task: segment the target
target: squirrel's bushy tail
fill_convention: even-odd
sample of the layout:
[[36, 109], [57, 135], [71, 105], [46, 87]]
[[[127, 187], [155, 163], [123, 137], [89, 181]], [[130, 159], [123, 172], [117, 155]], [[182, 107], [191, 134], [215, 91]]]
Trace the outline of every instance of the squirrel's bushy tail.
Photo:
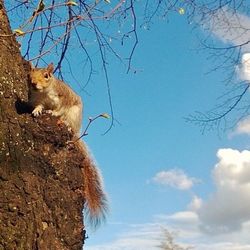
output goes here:
[[107, 198], [103, 188], [103, 184], [101, 175], [88, 150], [84, 142], [79, 140], [79, 146], [83, 149], [84, 153], [84, 160], [82, 169], [84, 181], [84, 188], [85, 206], [85, 210], [87, 217], [87, 219], [91, 227], [96, 228], [101, 222], [105, 220], [107, 211], [108, 211]]

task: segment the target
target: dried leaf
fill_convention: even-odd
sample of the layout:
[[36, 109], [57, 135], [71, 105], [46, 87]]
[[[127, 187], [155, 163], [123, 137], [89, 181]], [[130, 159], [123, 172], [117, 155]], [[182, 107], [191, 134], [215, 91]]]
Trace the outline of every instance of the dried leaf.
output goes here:
[[68, 6], [77, 6], [79, 5], [75, 2], [73, 1], [69, 1], [65, 4]]
[[36, 11], [37, 14], [42, 11], [44, 10], [45, 6], [45, 5], [43, 1], [44, 0], [41, 0]]
[[15, 29], [14, 32], [17, 36], [22, 36], [26, 33], [20, 29]]
[[183, 8], [179, 8], [179, 10], [178, 11], [180, 15], [184, 15], [185, 13], [185, 9]]
[[109, 114], [105, 113], [104, 113], [100, 115], [102, 117], [108, 119], [110, 118]]

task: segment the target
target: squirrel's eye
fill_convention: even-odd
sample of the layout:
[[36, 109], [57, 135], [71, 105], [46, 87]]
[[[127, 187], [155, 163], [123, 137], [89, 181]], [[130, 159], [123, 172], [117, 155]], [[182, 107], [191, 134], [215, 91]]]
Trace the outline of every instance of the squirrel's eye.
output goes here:
[[49, 74], [48, 73], [44, 73], [44, 77], [45, 79], [49, 79]]

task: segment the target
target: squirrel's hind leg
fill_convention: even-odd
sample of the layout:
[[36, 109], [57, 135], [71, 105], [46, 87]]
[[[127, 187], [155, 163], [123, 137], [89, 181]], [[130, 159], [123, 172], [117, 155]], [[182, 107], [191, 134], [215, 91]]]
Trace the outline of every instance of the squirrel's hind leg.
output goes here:
[[71, 128], [75, 134], [78, 134], [80, 131], [82, 120], [82, 109], [81, 105], [73, 105], [73, 106], [69, 108], [67, 112], [63, 118], [68, 124]]

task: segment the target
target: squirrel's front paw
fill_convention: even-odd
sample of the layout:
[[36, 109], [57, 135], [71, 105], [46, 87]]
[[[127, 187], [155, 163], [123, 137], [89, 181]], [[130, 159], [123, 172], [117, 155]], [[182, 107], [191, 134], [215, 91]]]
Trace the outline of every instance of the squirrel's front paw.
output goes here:
[[32, 113], [35, 117], [39, 116], [42, 112], [43, 108], [41, 105], [37, 106], [32, 112]]

